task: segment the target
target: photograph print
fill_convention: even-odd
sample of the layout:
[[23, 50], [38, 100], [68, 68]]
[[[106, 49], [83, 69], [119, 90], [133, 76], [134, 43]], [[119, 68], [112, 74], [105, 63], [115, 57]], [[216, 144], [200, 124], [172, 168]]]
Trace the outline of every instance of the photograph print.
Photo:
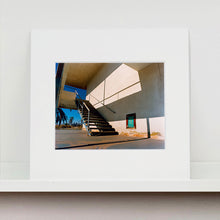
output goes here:
[[103, 149], [126, 150], [133, 149], [150, 150], [165, 149], [165, 125], [164, 102], [164, 63], [56, 63], [56, 70], [55, 74], [56, 80], [56, 98], [55, 107], [56, 111], [55, 120], [55, 150], [98, 150]]

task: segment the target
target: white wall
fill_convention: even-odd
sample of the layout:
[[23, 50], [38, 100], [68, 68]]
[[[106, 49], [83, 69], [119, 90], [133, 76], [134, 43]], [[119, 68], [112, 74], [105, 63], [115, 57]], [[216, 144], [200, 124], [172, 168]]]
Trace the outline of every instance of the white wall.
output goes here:
[[114, 0], [106, 2], [98, 0], [90, 1], [75, 1], [65, 0], [61, 3], [57, 0], [53, 1], [49, 0], [30, 1], [26, 0], [17, 1], [13, 0], [5, 0], [1, 6], [3, 19], [2, 26], [3, 36], [1, 36], [2, 44], [1, 50], [4, 56], [1, 61], [1, 76], [2, 80], [1, 85], [1, 124], [2, 128], [1, 149], [1, 177], [15, 178], [22, 173], [23, 177], [28, 177], [29, 151], [29, 135], [30, 77], [30, 31], [34, 28], [56, 28], [110, 28], [114, 27], [133, 28], [143, 27], [147, 28], [156, 27], [188, 27], [190, 32], [191, 96], [191, 162], [204, 162], [211, 163], [220, 161], [219, 134], [220, 117], [218, 117], [220, 110], [219, 99], [220, 89], [219, 85], [220, 77], [219, 73], [220, 47], [220, 41], [219, 14], [220, 4], [218, 0], [191, 1], [189, 0], [179, 2], [174, 0], [136, 1]]
[[[219, 163], [220, 159], [219, 134], [220, 119], [219, 115], [220, 109], [219, 99], [220, 89], [219, 85], [220, 79], [219, 69], [220, 51], [220, 28], [219, 24], [220, 16], [220, 0], [186, 0], [182, 1], [168, 0], [135, 0], [118, 0], [104, 1], [98, 0], [88, 1], [62, 0], [40, 0], [36, 1], [24, 0], [17, 1], [13, 0], [2, 0], [0, 6], [3, 23], [1, 27], [4, 33], [1, 37], [1, 51], [4, 56], [1, 60], [1, 115], [0, 119], [2, 131], [1, 138], [1, 178], [14, 178], [18, 176], [28, 177], [29, 151], [29, 121], [30, 89], [29, 85], [30, 79], [30, 32], [32, 28], [109, 28], [116, 27], [120, 28], [157, 27], [188, 27], [190, 32], [191, 94], [191, 161], [196, 162]], [[90, 203], [85, 195], [80, 199], [73, 193], [70, 200], [57, 193], [54, 197], [50, 194], [31, 198], [26, 194], [6, 194], [0, 197], [3, 219], [16, 219], [33, 218], [36, 214], [38, 219], [43, 216], [55, 219], [62, 206], [67, 214], [66, 218], [71, 217], [77, 213], [78, 219], [86, 219], [86, 213], [92, 213], [91, 218], [98, 219], [108, 216], [123, 219], [123, 215], [128, 219], [140, 218], [157, 219], [219, 219], [219, 195], [211, 194], [205, 194], [197, 196], [179, 194], [174, 199], [172, 194], [166, 194], [163, 200], [156, 194], [152, 197], [147, 194], [128, 194], [127, 198], [123, 199], [114, 194], [111, 198], [99, 196], [99, 201], [91, 199]], [[74, 204], [80, 205], [78, 211], [74, 209]], [[99, 205], [104, 208], [98, 210]], [[161, 213], [164, 215], [158, 217]]]

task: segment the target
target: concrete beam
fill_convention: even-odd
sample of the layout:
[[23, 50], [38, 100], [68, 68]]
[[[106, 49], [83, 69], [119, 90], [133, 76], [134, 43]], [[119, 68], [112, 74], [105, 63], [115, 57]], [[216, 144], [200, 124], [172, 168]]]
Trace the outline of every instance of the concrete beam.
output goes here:
[[62, 108], [75, 109], [76, 111], [77, 107], [75, 101], [76, 97], [76, 93], [72, 92], [66, 91], [63, 90], [61, 93], [60, 97], [59, 106], [57, 107]]

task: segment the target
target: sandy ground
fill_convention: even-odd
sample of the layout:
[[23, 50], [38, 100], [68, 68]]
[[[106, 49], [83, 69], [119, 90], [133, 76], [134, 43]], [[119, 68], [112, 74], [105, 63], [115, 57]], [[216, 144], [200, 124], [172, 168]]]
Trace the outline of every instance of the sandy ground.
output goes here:
[[56, 130], [56, 149], [60, 150], [63, 149], [164, 149], [165, 145], [164, 141], [162, 140], [158, 140], [146, 138], [132, 137], [124, 136], [120, 135], [106, 136], [88, 136], [86, 131], [82, 130], [81, 130], [80, 130], [58, 129], [60, 130]]

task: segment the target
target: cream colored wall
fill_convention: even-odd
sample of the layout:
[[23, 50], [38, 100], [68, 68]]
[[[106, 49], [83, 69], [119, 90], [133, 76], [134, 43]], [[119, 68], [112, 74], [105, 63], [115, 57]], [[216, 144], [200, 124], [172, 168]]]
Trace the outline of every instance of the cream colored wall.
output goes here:
[[[150, 133], [156, 133], [163, 137], [165, 136], [164, 127], [164, 83], [163, 64], [151, 64], [139, 72], [125, 64], [106, 64], [93, 79], [92, 79], [87, 88], [87, 98], [110, 123], [119, 133], [126, 133], [130, 135], [140, 135], [147, 136], [148, 129], [147, 122], [147, 118], [149, 119]], [[136, 113], [136, 129], [126, 129], [126, 115], [131, 113]], [[116, 112], [115, 114], [104, 107], [102, 103], [103, 103]]]

